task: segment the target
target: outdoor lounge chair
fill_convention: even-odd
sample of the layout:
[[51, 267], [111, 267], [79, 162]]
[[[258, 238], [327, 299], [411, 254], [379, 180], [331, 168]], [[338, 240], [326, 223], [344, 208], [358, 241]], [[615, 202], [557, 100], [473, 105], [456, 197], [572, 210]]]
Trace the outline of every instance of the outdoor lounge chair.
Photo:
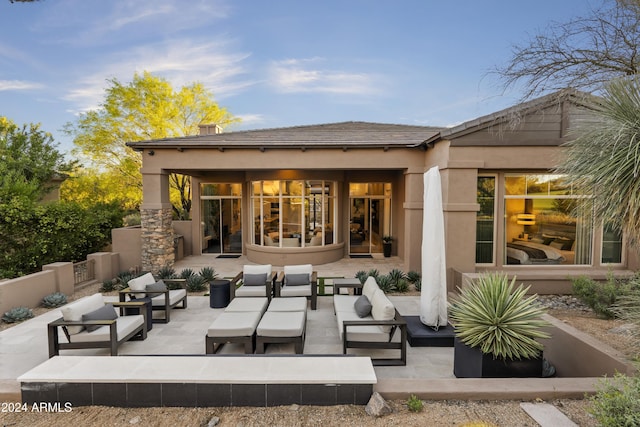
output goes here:
[[[276, 273], [272, 271], [272, 266], [268, 264], [266, 265], [244, 265], [242, 271], [232, 279], [231, 288], [231, 299], [238, 297], [266, 297], [270, 301], [273, 294], [273, 285], [276, 277]], [[237, 286], [239, 282], [242, 282], [240, 287]]]
[[[137, 278], [133, 279], [128, 282], [129, 287], [119, 291], [119, 298], [121, 302], [126, 300], [127, 296], [133, 300], [137, 298], [144, 298], [148, 295], [151, 299], [153, 310], [164, 311], [164, 317], [153, 318], [153, 323], [169, 323], [170, 319], [170, 309], [177, 308], [187, 309], [187, 293], [185, 289], [177, 289], [171, 290], [167, 288], [164, 282], [182, 283], [185, 279], [163, 279], [161, 283], [155, 279], [151, 273], [147, 273]], [[177, 307], [180, 303], [182, 307]]]
[[316, 310], [317, 304], [317, 272], [313, 271], [313, 266], [309, 264], [300, 265], [284, 266], [284, 271], [280, 274], [276, 280], [276, 297], [297, 297], [304, 296], [310, 301], [312, 310]]
[[256, 354], [265, 354], [265, 345], [268, 343], [294, 343], [295, 354], [302, 354], [304, 345], [306, 329], [306, 317], [307, 301], [305, 297], [294, 297], [290, 298], [276, 298], [272, 300], [262, 318], [256, 329]]
[[248, 297], [234, 299], [225, 309], [225, 311], [218, 316], [209, 327], [205, 336], [205, 354], [214, 354], [219, 350], [221, 346], [227, 343], [240, 343], [244, 345], [244, 350], [246, 354], [253, 354], [255, 349], [256, 335], [256, 329], [268, 305], [268, 301], [266, 297]]
[[[117, 356], [119, 345], [133, 338], [144, 340], [147, 336], [145, 303], [136, 301], [105, 304], [102, 294], [97, 293], [68, 304], [61, 308], [62, 317], [47, 324], [48, 336], [49, 358], [59, 355], [59, 350], [98, 348], [109, 348], [111, 356]], [[127, 308], [138, 308], [138, 315], [119, 316], [114, 307]], [[60, 342], [59, 327], [63, 330], [67, 342]]]

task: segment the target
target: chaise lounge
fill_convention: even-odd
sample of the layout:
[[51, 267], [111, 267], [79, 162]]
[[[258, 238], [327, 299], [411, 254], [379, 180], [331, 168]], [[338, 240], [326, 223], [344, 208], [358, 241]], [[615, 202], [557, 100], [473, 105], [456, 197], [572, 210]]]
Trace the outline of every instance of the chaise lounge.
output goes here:
[[306, 317], [307, 301], [305, 297], [294, 297], [290, 298], [277, 298], [272, 300], [262, 318], [256, 329], [256, 354], [264, 354], [266, 343], [293, 343], [296, 354], [302, 354], [304, 345], [306, 329]]
[[214, 354], [219, 350], [221, 346], [227, 343], [240, 343], [244, 345], [244, 352], [247, 354], [253, 354], [255, 350], [256, 336], [256, 329], [267, 307], [268, 301], [267, 297], [246, 297], [244, 298], [235, 298], [213, 322], [209, 327], [205, 336], [205, 354]]

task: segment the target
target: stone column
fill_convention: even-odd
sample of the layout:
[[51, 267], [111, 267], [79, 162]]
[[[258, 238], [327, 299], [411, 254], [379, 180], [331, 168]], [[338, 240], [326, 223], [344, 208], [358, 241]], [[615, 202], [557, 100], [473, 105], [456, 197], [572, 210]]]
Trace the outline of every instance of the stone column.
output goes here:
[[174, 239], [172, 225], [172, 208], [169, 199], [169, 182], [167, 173], [146, 173], [143, 169], [143, 203], [141, 207], [141, 266], [143, 271], [158, 272], [163, 266], [172, 266], [175, 260], [174, 249]]

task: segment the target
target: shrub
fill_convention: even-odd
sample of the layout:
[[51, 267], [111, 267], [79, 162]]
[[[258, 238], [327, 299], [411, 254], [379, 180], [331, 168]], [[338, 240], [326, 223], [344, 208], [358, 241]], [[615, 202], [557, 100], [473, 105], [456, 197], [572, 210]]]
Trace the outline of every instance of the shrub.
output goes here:
[[204, 267], [200, 270], [199, 274], [204, 280], [206, 282], [210, 282], [214, 280], [218, 277], [218, 274], [216, 273], [214, 268], [210, 267]]
[[409, 284], [407, 280], [403, 279], [402, 279], [396, 283], [395, 286], [395, 290], [398, 292], [403, 293], [408, 292], [409, 288]]
[[158, 279], [168, 279], [175, 278], [176, 276], [175, 270], [172, 266], [167, 265], [165, 266], [164, 266], [158, 271], [157, 276]]
[[100, 286], [100, 291], [103, 292], [110, 292], [118, 290], [119, 290], [120, 287], [118, 278], [114, 278], [114, 279], [103, 281], [101, 288]]
[[388, 275], [379, 275], [376, 279], [377, 283], [379, 287], [385, 294], [391, 292], [395, 289], [393, 283]]
[[357, 272], [356, 271], [355, 277], [358, 278], [361, 284], [364, 284], [366, 280], [369, 276], [368, 272], [364, 271], [365, 270], [361, 270]]
[[607, 379], [602, 380], [598, 385], [596, 394], [590, 397], [591, 406], [589, 411], [603, 427], [624, 426], [636, 426], [640, 425], [640, 377], [631, 377], [618, 373], [614, 377], [614, 381]]
[[195, 274], [193, 274], [186, 278], [185, 288], [190, 292], [201, 292], [206, 290], [206, 282], [202, 276]]
[[186, 268], [182, 270], [178, 276], [178, 277], [183, 279], [187, 279], [192, 276], [196, 274], [195, 273], [192, 269], [188, 268]]
[[421, 412], [423, 409], [423, 401], [416, 396], [412, 394], [409, 398], [407, 402], [407, 406], [410, 411], [415, 412]]
[[376, 269], [372, 269], [367, 273], [368, 275], [373, 277], [377, 280], [380, 275], [379, 271]]
[[550, 337], [540, 329], [549, 324], [540, 317], [545, 313], [545, 309], [536, 303], [536, 295], [525, 297], [528, 289], [521, 284], [514, 290], [515, 276], [510, 283], [505, 273], [484, 273], [474, 282], [470, 282], [460, 290], [460, 295], [450, 306], [449, 313], [458, 338], [468, 346], [478, 348], [485, 354], [508, 359], [533, 358], [539, 356], [544, 346], [537, 339]]
[[7, 312], [6, 311], [2, 317], [2, 320], [7, 323], [14, 323], [21, 322], [30, 318], [34, 317], [32, 310], [26, 307], [14, 307]]
[[421, 275], [419, 272], [412, 270], [407, 273], [407, 280], [412, 284], [413, 284], [416, 290], [419, 291], [421, 290]]
[[60, 292], [55, 292], [44, 297], [42, 303], [43, 306], [49, 308], [54, 308], [59, 307], [67, 303], [67, 296]]
[[117, 284], [114, 288], [116, 288], [114, 290], [124, 289], [128, 286], [128, 282], [133, 279], [137, 277], [137, 275], [129, 271], [125, 271], [120, 273], [119, 273], [116, 279], [118, 283]]
[[397, 287], [398, 283], [402, 280], [406, 279], [406, 275], [402, 270], [395, 268], [397, 269], [392, 269], [388, 274], [388, 275], [390, 279], [393, 283], [394, 287]]
[[610, 319], [615, 317], [615, 313], [612, 309], [612, 305], [617, 301], [619, 291], [619, 287], [614, 278], [610, 274], [607, 281], [602, 283], [583, 276], [572, 279], [572, 287], [574, 295], [591, 308], [598, 316]]

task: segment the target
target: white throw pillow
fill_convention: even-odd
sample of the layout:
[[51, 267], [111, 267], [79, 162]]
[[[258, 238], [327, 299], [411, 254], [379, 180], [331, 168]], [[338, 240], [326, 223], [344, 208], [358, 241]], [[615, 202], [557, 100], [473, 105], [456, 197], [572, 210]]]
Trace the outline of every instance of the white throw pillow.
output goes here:
[[[97, 293], [87, 297], [76, 301], [67, 305], [60, 310], [65, 321], [81, 321], [83, 315], [96, 310], [104, 306], [104, 300], [101, 294]], [[74, 335], [85, 329], [83, 326], [70, 326], [66, 328], [70, 335]]]

